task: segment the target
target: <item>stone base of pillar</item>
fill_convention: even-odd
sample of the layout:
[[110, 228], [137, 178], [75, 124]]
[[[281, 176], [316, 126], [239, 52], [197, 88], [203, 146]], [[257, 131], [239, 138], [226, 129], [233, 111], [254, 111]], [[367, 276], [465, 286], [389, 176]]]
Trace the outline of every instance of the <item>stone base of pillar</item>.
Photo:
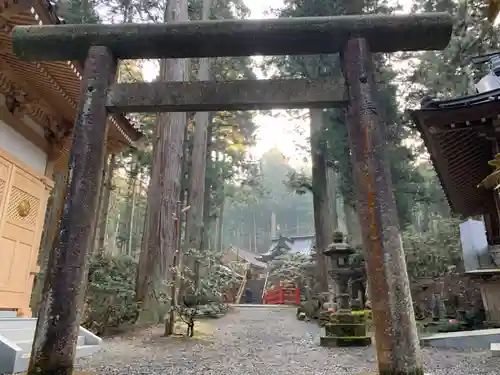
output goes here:
[[371, 345], [371, 338], [366, 336], [364, 337], [347, 337], [325, 336], [321, 336], [320, 339], [320, 346], [325, 347], [363, 347]]

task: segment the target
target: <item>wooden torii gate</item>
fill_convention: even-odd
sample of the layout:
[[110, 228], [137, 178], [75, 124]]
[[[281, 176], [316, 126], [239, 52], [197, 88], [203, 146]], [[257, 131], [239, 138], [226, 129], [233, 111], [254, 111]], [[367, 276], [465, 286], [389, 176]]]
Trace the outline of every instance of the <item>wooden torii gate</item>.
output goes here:
[[[361, 223], [371, 292], [379, 370], [379, 375], [423, 375], [406, 266], [399, 232], [391, 179], [385, 151], [384, 131], [374, 98], [375, 86], [373, 75], [371, 53], [444, 49], [450, 40], [452, 28], [452, 16], [442, 13], [413, 15], [373, 15], [255, 20], [197, 21], [159, 24], [23, 26], [13, 30], [13, 50], [19, 58], [31, 61], [64, 60], [85, 60], [81, 94], [69, 164], [70, 170], [69, 187], [60, 226], [59, 243], [50, 258], [50, 267], [44, 288], [44, 303], [40, 311], [29, 374], [69, 375], [73, 367], [77, 330], [84, 293], [84, 281], [97, 204], [97, 192], [103, 170], [106, 133], [106, 118], [109, 113], [136, 112], [245, 110], [271, 108], [301, 108], [348, 107], [348, 129], [358, 200], [358, 211]], [[341, 53], [346, 86], [326, 81], [290, 80], [238, 81], [228, 82], [188, 82], [115, 84], [117, 59], [177, 58], [267, 55], [321, 54]]]

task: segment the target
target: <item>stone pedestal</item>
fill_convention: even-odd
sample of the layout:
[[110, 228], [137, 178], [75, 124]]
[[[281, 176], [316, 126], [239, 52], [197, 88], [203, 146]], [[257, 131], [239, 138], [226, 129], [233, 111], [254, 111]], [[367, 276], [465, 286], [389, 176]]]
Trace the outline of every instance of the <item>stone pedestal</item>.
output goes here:
[[367, 346], [371, 344], [371, 337], [367, 336], [366, 321], [366, 317], [363, 315], [355, 315], [349, 312], [339, 312], [330, 314], [330, 320], [324, 325], [325, 331], [325, 335], [320, 338], [320, 345], [328, 347], [338, 346], [339, 347], [362, 346]]
[[320, 345], [329, 347], [334, 346], [346, 347], [347, 346], [366, 346], [371, 344], [371, 337], [367, 336], [366, 317], [364, 314], [353, 314], [351, 310], [350, 300], [351, 294], [350, 285], [350, 281], [352, 274], [352, 270], [350, 266], [350, 256], [354, 253], [354, 249], [347, 244], [343, 242], [343, 233], [337, 232], [334, 236], [334, 241], [324, 252], [331, 260], [331, 268], [329, 272], [331, 279], [337, 288], [336, 302], [338, 307], [337, 311], [324, 316], [323, 325], [326, 333], [320, 339]]

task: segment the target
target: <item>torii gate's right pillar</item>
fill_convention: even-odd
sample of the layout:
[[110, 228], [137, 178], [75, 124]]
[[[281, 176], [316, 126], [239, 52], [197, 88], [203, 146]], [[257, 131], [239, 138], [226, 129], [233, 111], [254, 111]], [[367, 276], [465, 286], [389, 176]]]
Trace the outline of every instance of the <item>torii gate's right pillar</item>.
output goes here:
[[368, 43], [363, 38], [354, 38], [348, 41], [342, 54], [343, 68], [349, 95], [349, 102], [347, 118], [349, 139], [357, 194], [358, 210], [362, 231], [372, 304], [378, 362], [380, 375], [424, 375], [405, 260], [399, 228], [394, 195], [386, 149], [385, 125], [381, 121], [379, 110], [374, 97], [376, 90], [373, 69], [373, 62]]

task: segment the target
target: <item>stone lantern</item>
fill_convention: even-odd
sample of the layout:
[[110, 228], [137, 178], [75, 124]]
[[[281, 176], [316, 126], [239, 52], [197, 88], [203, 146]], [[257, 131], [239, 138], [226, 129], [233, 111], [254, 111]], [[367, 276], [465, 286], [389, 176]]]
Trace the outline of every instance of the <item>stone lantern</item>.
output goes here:
[[363, 312], [360, 314], [353, 314], [350, 307], [350, 290], [349, 286], [352, 272], [350, 265], [350, 257], [355, 251], [350, 245], [344, 242], [344, 234], [338, 231], [334, 235], [334, 241], [323, 253], [330, 258], [330, 267], [329, 274], [334, 285], [338, 310], [333, 313], [329, 314], [328, 320], [324, 325], [325, 335], [320, 338], [320, 346], [366, 346], [371, 344], [371, 338], [367, 336], [366, 321], [366, 317]]
[[350, 245], [344, 242], [344, 235], [340, 232], [335, 232], [333, 242], [324, 252], [325, 255], [330, 258], [330, 265], [329, 276], [334, 285], [335, 301], [339, 310], [350, 311], [350, 300], [349, 283], [352, 272], [350, 266], [350, 257], [356, 251], [350, 247]]

